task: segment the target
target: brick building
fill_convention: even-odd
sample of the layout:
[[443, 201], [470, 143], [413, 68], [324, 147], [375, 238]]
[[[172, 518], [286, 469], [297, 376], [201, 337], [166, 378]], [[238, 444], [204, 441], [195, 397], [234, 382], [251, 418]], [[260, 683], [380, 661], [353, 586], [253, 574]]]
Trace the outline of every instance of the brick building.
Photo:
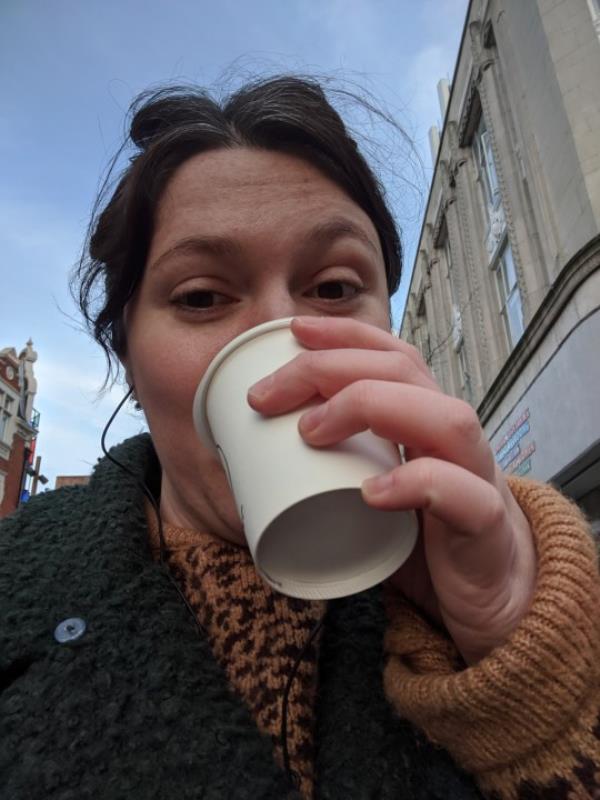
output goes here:
[[85, 485], [89, 484], [90, 476], [88, 475], [78, 476], [57, 476], [55, 482], [55, 489], [57, 489], [69, 486], [76, 486]]
[[25, 465], [33, 463], [39, 416], [32, 407], [37, 389], [37, 382], [34, 376], [33, 365], [38, 358], [30, 340], [18, 356], [14, 348], [5, 348], [0, 351], [0, 517], [7, 515], [18, 507], [24, 485]]
[[600, 531], [600, 220], [600, 0], [471, 0], [453, 79], [439, 84], [443, 129], [430, 131], [435, 167], [400, 336], [418, 346], [444, 389], [474, 405], [502, 469], [553, 482], [582, 505]]

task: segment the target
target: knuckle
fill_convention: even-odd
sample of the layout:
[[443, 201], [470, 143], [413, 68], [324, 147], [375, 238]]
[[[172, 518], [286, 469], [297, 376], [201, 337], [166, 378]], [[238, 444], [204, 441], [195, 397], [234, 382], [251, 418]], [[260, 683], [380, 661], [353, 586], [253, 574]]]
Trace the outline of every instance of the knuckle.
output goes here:
[[401, 467], [396, 467], [388, 473], [390, 477], [391, 482], [389, 490], [392, 494], [401, 487], [402, 477]]
[[435, 488], [435, 463], [434, 459], [426, 457], [419, 458], [419, 471], [418, 475], [419, 481], [421, 487], [428, 506], [433, 503]]
[[457, 438], [461, 439], [470, 444], [475, 444], [479, 442], [481, 435], [481, 425], [475, 409], [463, 400], [457, 400], [453, 406], [451, 417], [451, 424]]
[[399, 352], [407, 363], [409, 371], [408, 374], [410, 377], [411, 381], [417, 382], [417, 379], [424, 377], [428, 378], [437, 387], [437, 383], [430, 368], [423, 357], [421, 353], [415, 346], [402, 342], [402, 348]]
[[413, 345], [407, 344], [406, 348], [406, 352], [407, 356], [416, 366], [420, 366], [429, 372], [429, 369], [424, 358], [422, 353]]
[[302, 374], [307, 373], [309, 374], [313, 373], [319, 369], [321, 364], [320, 351], [306, 350], [295, 357], [292, 363], [294, 364], [297, 371]]
[[401, 352], [393, 354], [394, 359], [395, 379], [401, 382], [410, 383], [414, 382], [417, 377], [417, 370], [416, 366], [409, 356]]
[[418, 363], [425, 365], [425, 361], [421, 352], [414, 345], [410, 344], [411, 345], [407, 345], [407, 353], [412, 359]]
[[283, 366], [280, 370], [281, 377], [287, 381], [301, 387], [305, 387], [312, 386], [321, 372], [321, 365], [322, 361], [319, 357], [320, 353], [313, 351], [306, 351], [294, 357], [288, 364]]
[[496, 490], [491, 495], [491, 497], [486, 506], [486, 512], [484, 516], [485, 529], [496, 529], [505, 525], [507, 518], [507, 512], [506, 507], [500, 495]]
[[353, 396], [352, 400], [359, 406], [368, 408], [372, 406], [375, 387], [375, 382], [368, 379], [362, 379], [352, 384], [351, 389]]

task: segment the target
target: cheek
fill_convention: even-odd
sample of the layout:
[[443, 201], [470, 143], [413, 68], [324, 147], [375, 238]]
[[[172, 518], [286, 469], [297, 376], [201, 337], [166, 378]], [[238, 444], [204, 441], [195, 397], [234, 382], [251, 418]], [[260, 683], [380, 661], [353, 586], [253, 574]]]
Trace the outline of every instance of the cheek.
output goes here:
[[373, 304], [370, 307], [364, 321], [375, 326], [388, 333], [390, 333], [392, 328], [391, 321], [391, 308], [387, 300], [383, 301], [375, 299]]
[[213, 356], [213, 348], [207, 347], [206, 341], [200, 344], [192, 342], [191, 337], [182, 338], [174, 335], [156, 336], [147, 336], [141, 341], [133, 340], [129, 346], [130, 368], [139, 401], [147, 416], [150, 424], [154, 422], [164, 422], [168, 419], [177, 424], [186, 423], [191, 424], [191, 411], [194, 395], [198, 384]]

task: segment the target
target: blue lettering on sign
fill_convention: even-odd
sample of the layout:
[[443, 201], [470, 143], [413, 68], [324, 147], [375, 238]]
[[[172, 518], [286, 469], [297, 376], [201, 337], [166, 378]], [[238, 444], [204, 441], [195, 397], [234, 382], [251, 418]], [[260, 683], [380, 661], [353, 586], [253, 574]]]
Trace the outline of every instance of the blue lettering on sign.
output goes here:
[[499, 461], [500, 466], [502, 470], [505, 470], [520, 453], [520, 446], [518, 442], [506, 455], [506, 456]]
[[511, 436], [507, 441], [504, 446], [500, 449], [496, 455], [496, 458], [499, 463], [506, 457], [515, 446], [530, 430], [530, 426], [529, 421], [525, 421]]
[[517, 476], [522, 476], [530, 472], [531, 468], [531, 456], [525, 460], [511, 473]]

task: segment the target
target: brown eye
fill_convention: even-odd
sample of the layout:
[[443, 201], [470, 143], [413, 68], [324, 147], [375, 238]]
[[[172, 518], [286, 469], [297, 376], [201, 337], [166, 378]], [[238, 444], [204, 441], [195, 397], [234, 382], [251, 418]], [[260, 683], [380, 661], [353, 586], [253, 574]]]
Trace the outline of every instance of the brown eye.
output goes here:
[[210, 309], [216, 306], [223, 305], [231, 301], [228, 297], [215, 291], [198, 289], [185, 292], [174, 299], [175, 304], [185, 308], [198, 309]]
[[196, 290], [185, 294], [181, 299], [184, 303], [186, 305], [197, 308], [207, 308], [212, 307], [215, 303], [215, 292]]
[[344, 281], [327, 281], [316, 286], [316, 295], [319, 299], [330, 300], [337, 300], [346, 299], [352, 297], [358, 293], [359, 289], [355, 286]]

